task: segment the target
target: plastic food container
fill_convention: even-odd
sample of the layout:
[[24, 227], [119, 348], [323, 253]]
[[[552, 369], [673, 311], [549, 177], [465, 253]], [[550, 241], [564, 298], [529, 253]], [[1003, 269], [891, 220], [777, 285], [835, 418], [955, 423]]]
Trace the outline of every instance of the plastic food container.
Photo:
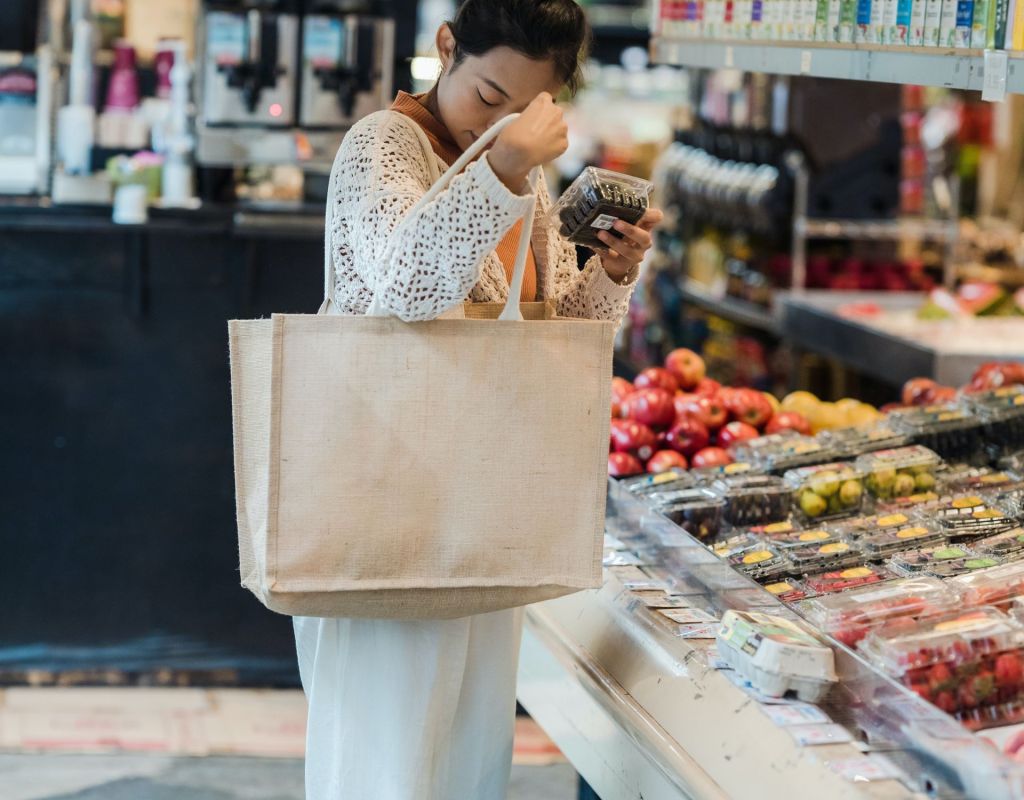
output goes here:
[[1024, 597], [1024, 562], [1004, 563], [1004, 564], [952, 578], [948, 582], [949, 587], [960, 595], [962, 606], [972, 607], [992, 605], [1007, 611], [1016, 597]]
[[825, 572], [809, 576], [805, 579], [805, 583], [810, 589], [818, 594], [830, 594], [890, 580], [895, 577], [893, 573], [883, 567], [878, 567], [866, 564], [863, 564], [849, 568]]
[[829, 431], [823, 431], [816, 436], [821, 442], [835, 451], [838, 458], [856, 458], [867, 453], [901, 447], [909, 443], [909, 436], [883, 423], [845, 428]]
[[769, 536], [769, 540], [776, 546], [787, 551], [793, 548], [801, 548], [811, 546], [819, 547], [845, 541], [838, 533], [832, 530], [821, 527], [796, 530]]
[[891, 581], [878, 586], [870, 586], [806, 600], [798, 604], [799, 611], [817, 628], [827, 632], [834, 638], [850, 647], [854, 647], [874, 629], [885, 627], [891, 632], [900, 626], [912, 625], [912, 619], [924, 616], [951, 612], [957, 609], [957, 595], [942, 581], [932, 577], [919, 577]]
[[948, 562], [961, 562], [972, 557], [972, 552], [962, 545], [940, 545], [904, 552], [892, 557], [889, 565], [898, 573], [906, 576], [925, 575], [932, 574], [937, 567]]
[[897, 529], [902, 526], [912, 523], [915, 517], [911, 512], [890, 512], [837, 521], [829, 524], [829, 530], [846, 539], [857, 539], [891, 529]]
[[1024, 446], [1024, 386], [1012, 385], [976, 395], [966, 395], [964, 399], [968, 409], [981, 419], [989, 456], [996, 459], [1009, 454]]
[[994, 535], [1016, 527], [1016, 521], [980, 495], [961, 495], [943, 502], [935, 508], [928, 511], [951, 542], [969, 541]]
[[834, 666], [834, 655], [831, 649], [797, 622], [761, 613], [728, 610], [723, 617], [717, 636], [717, 649], [720, 656], [761, 693], [773, 697], [781, 697], [792, 691], [801, 700], [814, 703], [824, 700], [837, 677]]
[[990, 556], [1007, 559], [1021, 558], [1024, 554], [1024, 528], [1018, 527], [996, 535], [972, 542], [971, 548], [978, 556]]
[[837, 462], [791, 470], [785, 474], [785, 481], [792, 491], [795, 510], [806, 519], [810, 521], [859, 513], [863, 504], [863, 475], [849, 462]]
[[968, 465], [959, 465], [940, 472], [938, 476], [943, 492], [947, 494], [957, 494], [996, 491], [1009, 491], [1024, 488], [1024, 480], [1019, 476], [1008, 470], [996, 470], [986, 467], [972, 467]]
[[637, 495], [648, 495], [658, 493], [662, 493], [690, 488], [696, 485], [695, 479], [689, 472], [677, 468], [673, 468], [662, 473], [656, 474], [646, 474], [622, 479], [618, 482], [631, 493]]
[[649, 205], [648, 198], [654, 186], [651, 182], [620, 173], [594, 167], [587, 167], [558, 200], [550, 212], [551, 221], [569, 241], [586, 246], [604, 248], [605, 244], [596, 236], [601, 229], [621, 239], [621, 235], [612, 226], [618, 219], [634, 225], [643, 216]]
[[984, 460], [982, 421], [969, 412], [952, 405], [941, 405], [897, 410], [888, 415], [890, 422], [896, 429], [908, 434], [914, 443], [925, 446], [947, 460], [977, 463]]
[[758, 544], [746, 550], [733, 553], [728, 557], [729, 564], [738, 571], [757, 581], [769, 581], [774, 578], [788, 575], [793, 570], [790, 562], [782, 555], [780, 551], [768, 544]]
[[785, 551], [785, 556], [790, 560], [796, 573], [801, 574], [815, 573], [842, 569], [846, 567], [859, 564], [864, 558], [859, 549], [849, 542], [839, 541], [820, 544], [809, 544], [790, 548]]
[[659, 507], [660, 512], [695, 537], [704, 540], [717, 536], [721, 529], [725, 502], [705, 489], [691, 489], [683, 492], [674, 493], [670, 501]]
[[714, 544], [712, 550], [719, 558], [728, 559], [735, 554], [749, 550], [764, 543], [759, 536], [749, 532], [745, 532], [730, 537]]
[[1024, 522], [1024, 489], [1016, 489], [1018, 490], [1005, 491], [997, 493], [992, 499], [992, 505], [1000, 510], [1007, 515], [1017, 518]]
[[866, 454], [857, 459], [857, 467], [865, 475], [865, 487], [876, 498], [887, 500], [897, 497], [904, 497], [935, 490], [937, 483], [936, 475], [941, 463], [939, 456], [921, 445], [912, 445], [903, 447]]
[[801, 527], [791, 519], [770, 523], [765, 525], [751, 526], [746, 530], [750, 533], [766, 539], [774, 540], [785, 535], [800, 531]]
[[912, 549], [918, 549], [936, 546], [945, 543], [945, 535], [928, 521], [912, 521], [900, 525], [883, 528], [872, 534], [865, 535], [859, 539], [859, 544], [867, 558], [874, 560], [880, 560], [893, 554]]
[[737, 527], [764, 524], [784, 520], [789, 515], [790, 499], [790, 492], [785, 483], [778, 477], [767, 475], [739, 475], [724, 477], [714, 482], [710, 487], [712, 492], [725, 501], [724, 518], [730, 524]]
[[749, 440], [733, 449], [736, 459], [754, 463], [762, 471], [780, 474], [798, 467], [834, 461], [838, 456], [837, 452], [828, 444], [814, 437], [804, 436], [789, 430]]
[[734, 461], [733, 463], [690, 470], [689, 474], [700, 484], [709, 485], [724, 476], [742, 475], [758, 471], [753, 463], [745, 461]]
[[996, 723], [1002, 715], [1001, 708], [1015, 707], [1019, 703], [1024, 685], [1024, 628], [995, 608], [979, 608], [922, 619], [906, 630], [873, 630], [862, 643], [861, 650], [869, 660], [925, 699], [973, 727]]
[[814, 594], [808, 587], [801, 582], [791, 578], [787, 578], [774, 582], [765, 584], [763, 588], [771, 594], [783, 602], [789, 603], [793, 603], [813, 596]]

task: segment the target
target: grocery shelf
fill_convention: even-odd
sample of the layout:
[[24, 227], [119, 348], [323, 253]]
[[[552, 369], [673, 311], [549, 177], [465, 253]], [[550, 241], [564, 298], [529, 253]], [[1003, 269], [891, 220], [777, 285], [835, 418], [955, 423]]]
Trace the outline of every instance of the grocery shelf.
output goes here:
[[[677, 40], [655, 37], [650, 45], [654, 62], [686, 67], [713, 69], [733, 68], [748, 72], [932, 86], [981, 91], [984, 83], [984, 56], [982, 51], [939, 48], [847, 45], [806, 42], [772, 42]], [[1007, 64], [1006, 91], [1012, 93], [1024, 93], [1024, 54], [1011, 53]]]
[[776, 335], [780, 332], [778, 323], [771, 311], [755, 304], [725, 296], [718, 296], [698, 282], [691, 279], [684, 279], [680, 285], [681, 294], [686, 301], [710, 313], [738, 324], [750, 327]]
[[890, 241], [907, 238], [924, 239], [943, 242], [957, 236], [956, 224], [947, 221], [918, 219], [914, 218], [889, 220], [867, 221], [810, 218], [797, 220], [795, 224], [797, 232], [808, 238], [821, 239], [845, 239]]

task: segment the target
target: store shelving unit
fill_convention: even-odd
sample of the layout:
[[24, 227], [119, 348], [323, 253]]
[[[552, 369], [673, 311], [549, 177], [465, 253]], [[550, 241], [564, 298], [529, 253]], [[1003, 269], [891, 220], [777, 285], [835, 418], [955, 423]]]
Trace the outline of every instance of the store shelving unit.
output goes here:
[[[938, 48], [847, 45], [813, 42], [774, 42], [678, 40], [655, 37], [650, 44], [654, 62], [684, 67], [708, 69], [730, 69], [778, 75], [800, 76], [920, 85], [980, 91], [984, 88], [984, 71], [985, 57], [983, 51]], [[1024, 94], [1024, 53], [1009, 53], [1006, 77], [1006, 92]]]
[[779, 334], [779, 323], [772, 311], [752, 303], [726, 296], [717, 296], [706, 287], [691, 279], [684, 279], [680, 284], [680, 292], [686, 301], [712, 314], [740, 325], [754, 328], [775, 335]]

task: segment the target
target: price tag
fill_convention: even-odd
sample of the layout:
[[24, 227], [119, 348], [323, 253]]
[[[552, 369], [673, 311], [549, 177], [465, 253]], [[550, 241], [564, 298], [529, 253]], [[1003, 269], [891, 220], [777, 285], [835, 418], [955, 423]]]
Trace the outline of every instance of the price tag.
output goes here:
[[801, 52], [800, 73], [804, 75], [811, 73], [812, 63], [812, 51], [805, 50]]
[[1007, 82], [1008, 56], [1005, 51], [988, 50], [984, 51], [983, 71], [983, 81], [982, 100], [990, 102], [1000, 102], [1004, 100], [1007, 92], [1006, 87]]
[[846, 729], [839, 725], [832, 723], [824, 724], [811, 724], [790, 726], [786, 729], [795, 740], [799, 746], [812, 746], [838, 744], [852, 741], [853, 737]]
[[725, 64], [724, 64], [726, 68], [733, 68], [735, 63], [734, 60], [734, 48], [731, 46], [727, 46], [725, 50]]

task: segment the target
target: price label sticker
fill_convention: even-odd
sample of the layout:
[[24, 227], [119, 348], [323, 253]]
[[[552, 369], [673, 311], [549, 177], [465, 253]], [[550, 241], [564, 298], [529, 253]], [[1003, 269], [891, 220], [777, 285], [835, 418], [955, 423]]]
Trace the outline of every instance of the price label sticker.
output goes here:
[[725, 64], [724, 64], [726, 68], [733, 68], [735, 64], [734, 59], [734, 48], [731, 46], [727, 46], [725, 49]]
[[990, 102], [1000, 102], [1005, 99], [1007, 92], [1006, 86], [1007, 84], [1008, 56], [1006, 52], [1001, 50], [985, 50], [983, 64], [983, 79], [982, 100]]
[[812, 52], [808, 50], [801, 51], [800, 70], [800, 74], [805, 75], [810, 73], [812, 68]]
[[844, 759], [839, 759], [828, 762], [828, 767], [846, 779], [853, 782], [865, 782], [889, 780], [899, 780], [902, 776], [900, 771], [893, 763], [883, 756], [877, 755], [853, 757]]
[[824, 724], [807, 724], [790, 726], [786, 729], [795, 740], [799, 746], [812, 746], [838, 744], [850, 742], [853, 738], [849, 731], [837, 724], [831, 723]]

